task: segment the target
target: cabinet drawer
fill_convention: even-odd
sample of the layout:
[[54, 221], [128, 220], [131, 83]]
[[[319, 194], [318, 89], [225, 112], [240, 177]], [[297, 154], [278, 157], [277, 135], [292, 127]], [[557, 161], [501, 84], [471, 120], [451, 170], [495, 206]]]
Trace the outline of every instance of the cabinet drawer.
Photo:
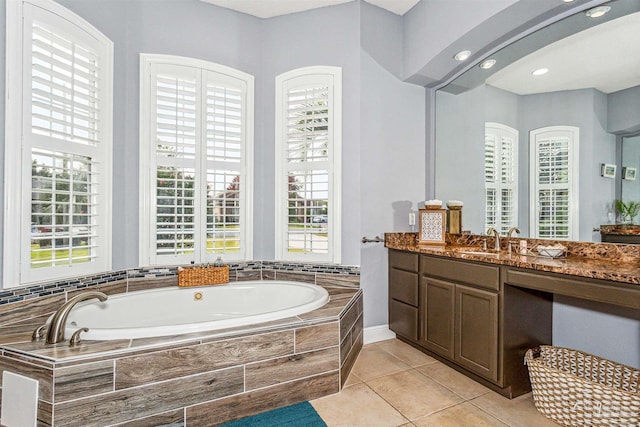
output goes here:
[[418, 272], [419, 262], [418, 254], [413, 253], [409, 253], [391, 250], [389, 252], [389, 266], [398, 269], [409, 271]]
[[434, 276], [455, 281], [473, 285], [487, 289], [496, 291], [500, 290], [499, 268], [493, 266], [476, 264], [468, 262], [464, 262], [431, 257], [422, 255], [420, 261], [420, 269], [421, 273], [429, 276]]
[[389, 275], [389, 297], [406, 303], [414, 306], [418, 306], [418, 284], [419, 278], [418, 274], [392, 268], [391, 267]]
[[415, 341], [418, 339], [418, 309], [398, 301], [390, 300], [389, 305], [389, 328], [397, 334]]

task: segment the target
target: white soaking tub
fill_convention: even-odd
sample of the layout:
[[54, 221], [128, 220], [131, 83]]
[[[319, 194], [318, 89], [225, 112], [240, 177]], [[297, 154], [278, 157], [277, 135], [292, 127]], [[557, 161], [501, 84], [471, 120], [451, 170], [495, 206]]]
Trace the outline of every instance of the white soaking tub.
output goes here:
[[281, 281], [246, 281], [229, 284], [201, 287], [163, 288], [112, 295], [104, 302], [93, 300], [80, 303], [70, 312], [65, 327], [65, 334], [67, 338], [80, 328], [90, 328], [80, 336], [84, 340], [106, 340], [156, 337], [214, 330], [276, 320], [305, 313], [323, 306], [329, 301], [328, 291], [319, 286], [305, 283]]

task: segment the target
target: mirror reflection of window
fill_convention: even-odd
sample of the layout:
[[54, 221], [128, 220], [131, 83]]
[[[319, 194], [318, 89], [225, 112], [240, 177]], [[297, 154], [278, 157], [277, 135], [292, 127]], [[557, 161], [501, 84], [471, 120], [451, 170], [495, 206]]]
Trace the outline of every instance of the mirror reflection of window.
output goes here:
[[578, 127], [564, 126], [551, 126], [530, 131], [531, 163], [531, 205], [532, 211], [530, 212], [532, 237], [537, 238], [567, 240], [576, 240], [578, 233], [578, 161], [579, 131]]
[[501, 234], [506, 235], [510, 227], [517, 226], [518, 210], [518, 131], [503, 124], [487, 122], [485, 128], [485, 230], [492, 227], [498, 230]]

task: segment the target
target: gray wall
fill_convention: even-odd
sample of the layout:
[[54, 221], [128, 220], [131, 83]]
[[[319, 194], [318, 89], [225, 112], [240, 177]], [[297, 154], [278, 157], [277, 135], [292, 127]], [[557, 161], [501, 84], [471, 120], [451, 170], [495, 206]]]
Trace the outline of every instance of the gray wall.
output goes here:
[[609, 108], [608, 131], [617, 134], [627, 134], [640, 132], [640, 85], [635, 87], [619, 91], [608, 95]]
[[[560, 125], [575, 126], [580, 129], [579, 158], [579, 241], [600, 241], [600, 235], [592, 231], [593, 227], [608, 223], [607, 213], [615, 196], [615, 179], [600, 177], [600, 163], [615, 163], [615, 136], [606, 132], [607, 106], [606, 94], [593, 89], [576, 90], [523, 96], [520, 123], [521, 156], [520, 166], [525, 168], [529, 161], [529, 131], [543, 127]], [[528, 199], [526, 205], [521, 207], [526, 213], [529, 209]], [[529, 183], [528, 178], [524, 184], [528, 190]]]

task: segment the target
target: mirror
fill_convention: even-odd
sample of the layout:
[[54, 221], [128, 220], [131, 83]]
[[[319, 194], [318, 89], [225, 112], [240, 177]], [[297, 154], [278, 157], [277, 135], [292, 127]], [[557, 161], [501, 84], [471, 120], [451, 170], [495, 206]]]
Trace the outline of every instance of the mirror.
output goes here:
[[[603, 17], [592, 18], [581, 12], [550, 25], [508, 46], [486, 59], [495, 59], [495, 65], [488, 70], [476, 65], [436, 93], [436, 126], [435, 197], [444, 201], [454, 199], [463, 201], [463, 229], [478, 234], [484, 233], [492, 215], [502, 215], [503, 231], [514, 225], [520, 226], [520, 237], [555, 237], [544, 233], [545, 227], [561, 229], [565, 226], [552, 222], [542, 226], [549, 211], [548, 202], [552, 199], [552, 218], [572, 217], [574, 230], [563, 237], [571, 240], [600, 241], [600, 235], [593, 228], [611, 222], [615, 215], [613, 201], [616, 197], [616, 182], [620, 182], [623, 165], [617, 164], [616, 179], [600, 176], [600, 164], [616, 164], [616, 136], [636, 134], [640, 129], [640, 3], [636, 0], [619, 0], [605, 4], [611, 8]], [[557, 156], [543, 160], [538, 141], [556, 141], [559, 126], [578, 130], [572, 135], [576, 160], [569, 160], [564, 149], [556, 150]], [[570, 195], [552, 190], [540, 191], [543, 174], [550, 178], [551, 187], [558, 183], [577, 184]], [[494, 188], [489, 183], [491, 173], [498, 173], [502, 184]], [[574, 171], [573, 178], [566, 179], [566, 172], [557, 168], [563, 162]], [[534, 78], [531, 71], [548, 67], [548, 73]], [[497, 125], [512, 131], [508, 133], [488, 131]], [[640, 201], [639, 187], [634, 197]], [[513, 168], [504, 170], [512, 162]]]
[[640, 178], [637, 177], [637, 174], [640, 169], [640, 134], [622, 138], [621, 183], [621, 197], [623, 201], [633, 200], [634, 201], [640, 201]]

